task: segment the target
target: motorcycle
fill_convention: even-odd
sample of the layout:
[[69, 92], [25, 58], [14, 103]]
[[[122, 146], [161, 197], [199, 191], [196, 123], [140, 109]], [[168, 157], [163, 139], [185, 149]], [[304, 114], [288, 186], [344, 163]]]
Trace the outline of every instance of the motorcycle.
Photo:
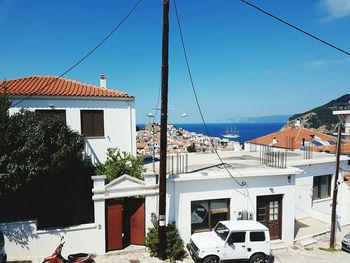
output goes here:
[[63, 246], [66, 243], [63, 241], [64, 237], [62, 235], [59, 246], [57, 247], [52, 255], [45, 258], [43, 262], [44, 263], [86, 263], [94, 261], [92, 260], [97, 256], [94, 254], [90, 254], [82, 253], [72, 254], [68, 256], [68, 259], [65, 259], [61, 254]]

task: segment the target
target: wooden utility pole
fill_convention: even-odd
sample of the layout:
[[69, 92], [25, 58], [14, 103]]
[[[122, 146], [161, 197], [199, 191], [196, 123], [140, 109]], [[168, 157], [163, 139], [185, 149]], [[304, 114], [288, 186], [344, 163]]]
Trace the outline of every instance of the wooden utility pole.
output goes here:
[[342, 127], [341, 123], [339, 123], [338, 130], [337, 146], [336, 153], [336, 169], [334, 181], [333, 197], [332, 204], [331, 224], [330, 241], [329, 247], [330, 249], [334, 249], [335, 245], [335, 241], [336, 221], [336, 211], [337, 201], [338, 187], [339, 167], [340, 163], [341, 135], [341, 131]]
[[163, 0], [163, 21], [162, 44], [162, 64], [161, 73], [162, 77], [161, 90], [161, 123], [160, 146], [160, 163], [159, 176], [160, 174], [159, 183], [159, 245], [160, 255], [161, 259], [165, 259], [166, 255], [165, 251], [166, 249], [166, 170], [167, 148], [167, 122], [168, 100], [168, 70], [169, 28], [169, 0]]

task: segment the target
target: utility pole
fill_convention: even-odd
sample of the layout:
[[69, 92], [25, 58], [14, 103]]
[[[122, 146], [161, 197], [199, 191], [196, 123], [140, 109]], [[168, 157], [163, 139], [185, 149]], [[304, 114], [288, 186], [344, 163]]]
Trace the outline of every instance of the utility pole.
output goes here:
[[339, 123], [338, 130], [337, 146], [336, 153], [336, 169], [334, 181], [333, 197], [332, 204], [331, 224], [330, 241], [329, 249], [334, 249], [335, 245], [335, 241], [336, 221], [336, 208], [337, 204], [338, 184], [339, 171], [340, 159], [341, 137], [341, 131], [342, 127], [341, 123]]
[[161, 73], [162, 77], [161, 90], [161, 123], [160, 146], [160, 166], [159, 173], [160, 177], [159, 184], [159, 240], [160, 257], [164, 260], [166, 256], [165, 249], [166, 251], [166, 183], [166, 170], [167, 148], [167, 128], [168, 94], [168, 70], [169, 28], [169, 0], [163, 0], [163, 21], [162, 44], [162, 64]]

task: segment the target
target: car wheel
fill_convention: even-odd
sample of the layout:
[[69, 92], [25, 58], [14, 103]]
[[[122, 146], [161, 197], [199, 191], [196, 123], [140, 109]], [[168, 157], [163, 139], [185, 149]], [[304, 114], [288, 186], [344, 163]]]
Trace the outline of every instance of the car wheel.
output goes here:
[[219, 258], [216, 256], [209, 256], [205, 258], [203, 262], [204, 263], [219, 263]]
[[250, 258], [249, 263], [264, 263], [266, 258], [264, 254], [262, 254], [258, 253], [260, 254], [255, 254]]

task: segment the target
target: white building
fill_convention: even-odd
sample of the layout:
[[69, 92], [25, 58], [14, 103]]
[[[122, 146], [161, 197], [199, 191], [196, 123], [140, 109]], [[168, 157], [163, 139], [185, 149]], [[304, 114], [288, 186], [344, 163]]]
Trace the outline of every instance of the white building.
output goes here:
[[10, 114], [17, 112], [22, 108], [34, 111], [45, 116], [51, 115], [55, 115], [64, 120], [70, 128], [85, 136], [85, 153], [90, 156], [94, 163], [104, 162], [106, 159], [106, 154], [107, 148], [112, 148], [117, 147], [132, 154], [136, 155], [136, 145], [135, 98], [123, 92], [113, 89], [107, 89], [104, 75], [100, 76], [100, 87], [68, 79], [46, 76], [33, 76], [0, 82], [0, 92], [4, 92], [4, 88], [6, 85], [6, 91], [12, 101], [12, 106], [10, 109]]
[[[214, 154], [189, 154], [187, 173], [167, 175], [167, 223], [175, 223], [184, 242], [188, 242], [192, 232], [208, 231], [214, 227], [217, 221], [227, 219], [253, 219], [263, 223], [269, 228], [273, 246], [289, 246], [296, 242], [330, 231], [332, 194], [331, 190], [334, 186], [335, 156], [327, 153], [314, 153], [311, 159], [304, 159], [304, 154], [299, 150], [288, 153], [285, 168], [268, 167], [262, 162], [261, 153], [255, 152], [220, 152], [221, 158], [227, 165], [230, 175]], [[36, 230], [36, 222], [31, 221], [0, 224], [0, 228], [6, 235], [6, 250], [13, 260], [31, 257], [41, 257], [49, 254], [59, 240], [59, 236], [66, 235], [67, 244], [75, 244], [64, 249], [67, 254], [76, 251], [103, 254], [108, 251], [124, 248], [126, 244], [142, 244], [147, 231], [152, 225], [158, 212], [158, 177], [152, 172], [146, 172], [144, 181], [124, 175], [105, 185], [105, 176], [94, 176], [93, 198], [95, 219], [93, 223], [62, 229]], [[349, 170], [349, 157], [341, 156], [341, 172], [338, 182], [337, 224], [338, 234], [338, 243], [344, 228], [350, 225], [350, 186], [343, 181], [344, 171]], [[20, 247], [11, 233], [25, 229], [26, 233], [19, 241], [26, 243]], [[89, 242], [78, 242], [88, 237]]]
[[[194, 154], [189, 155], [189, 161], [188, 173], [168, 175], [167, 184], [167, 207], [168, 223], [175, 222], [184, 241], [188, 242], [192, 232], [211, 230], [219, 220], [244, 218], [256, 220], [264, 224], [269, 228], [272, 239], [289, 246], [295, 241], [305, 238], [311, 235], [329, 231], [331, 214], [332, 192], [334, 184], [335, 162], [335, 156], [327, 153], [313, 153], [312, 159], [306, 159], [303, 151], [296, 151], [288, 152], [285, 168], [275, 168], [264, 165], [260, 152], [220, 152], [221, 156], [231, 174], [223, 167], [215, 154], [200, 155]], [[350, 225], [350, 214], [347, 210], [350, 206], [350, 187], [343, 182], [342, 172], [338, 182], [338, 205], [337, 210], [338, 226]], [[349, 168], [347, 156], [341, 156], [341, 166], [342, 171]], [[146, 214], [156, 213], [152, 210], [146, 210]], [[147, 207], [157, 207], [154, 204]], [[155, 203], [157, 198], [153, 197]]]
[[342, 134], [345, 140], [350, 141], [350, 105], [349, 103], [345, 104], [345, 105], [337, 107], [337, 109], [333, 111], [333, 115], [337, 115], [343, 117], [344, 119], [345, 132], [343, 133]]

